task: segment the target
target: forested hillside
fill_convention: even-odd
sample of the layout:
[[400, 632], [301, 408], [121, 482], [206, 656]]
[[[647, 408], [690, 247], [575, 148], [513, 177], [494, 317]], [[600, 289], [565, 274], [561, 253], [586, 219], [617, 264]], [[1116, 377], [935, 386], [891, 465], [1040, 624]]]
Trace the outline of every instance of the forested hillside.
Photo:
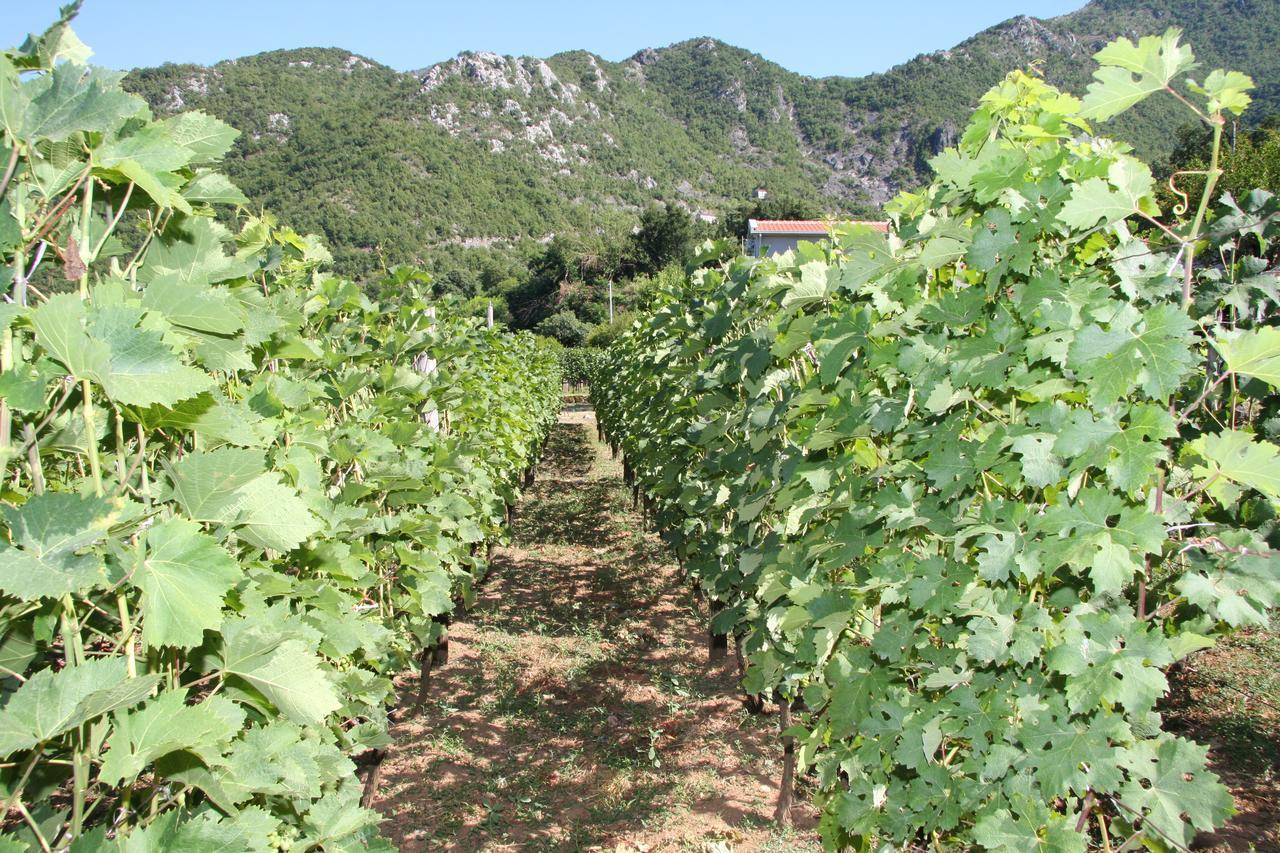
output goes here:
[[[512, 246], [568, 232], [602, 234], [629, 232], [645, 203], [660, 198], [723, 217], [758, 183], [817, 212], [870, 213], [899, 190], [920, 184], [928, 158], [956, 140], [957, 129], [983, 92], [1010, 67], [1039, 66], [1051, 81], [1078, 91], [1087, 81], [1088, 57], [1109, 39], [1184, 27], [1205, 66], [1228, 64], [1251, 74], [1259, 85], [1255, 116], [1264, 116], [1280, 104], [1280, 62], [1273, 48], [1280, 36], [1280, 6], [1271, 0], [1095, 0], [1075, 13], [1045, 21], [1020, 16], [976, 35], [950, 50], [924, 55], [879, 75], [814, 79], [793, 73], [757, 55], [706, 37], [646, 51], [616, 64], [581, 50], [538, 60], [472, 52], [419, 71], [404, 74], [335, 48], [274, 52], [207, 66], [174, 65], [134, 71], [127, 84], [162, 113], [204, 108], [245, 131], [226, 167], [251, 198], [306, 228], [323, 231], [336, 247], [339, 266], [355, 275], [405, 261], [428, 261], [439, 271], [480, 268], [476, 253], [504, 258]], [[1163, 102], [1148, 105], [1118, 122], [1117, 135], [1157, 162], [1168, 156], [1182, 120]]]

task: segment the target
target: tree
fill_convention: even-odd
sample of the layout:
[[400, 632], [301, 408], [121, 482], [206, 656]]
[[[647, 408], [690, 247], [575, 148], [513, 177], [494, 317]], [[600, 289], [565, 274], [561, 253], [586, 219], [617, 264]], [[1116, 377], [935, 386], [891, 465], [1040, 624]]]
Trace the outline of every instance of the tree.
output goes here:
[[[1248, 129], [1231, 127], [1226, 130], [1220, 165], [1223, 173], [1217, 184], [1215, 196], [1229, 193], [1239, 201], [1253, 189], [1263, 189], [1273, 193], [1280, 193], [1280, 114], [1273, 114], [1262, 121], [1256, 128]], [[1213, 135], [1201, 125], [1185, 127], [1178, 135], [1168, 171], [1178, 189], [1194, 199], [1204, 188], [1204, 176], [1198, 173], [1207, 169]], [[1163, 207], [1168, 208], [1182, 200], [1169, 191], [1167, 179], [1162, 183], [1160, 199]]]
[[553, 338], [565, 346], [574, 347], [582, 345], [586, 339], [589, 330], [588, 326], [581, 321], [569, 310], [556, 312], [538, 323], [534, 330], [539, 334]]
[[742, 239], [747, 236], [749, 219], [772, 219], [799, 220], [816, 218], [818, 210], [811, 204], [794, 197], [779, 196], [745, 202], [725, 215], [720, 231], [722, 236]]
[[653, 274], [673, 262], [683, 261], [691, 252], [695, 237], [695, 228], [693, 219], [686, 211], [671, 202], [664, 205], [650, 204], [641, 215], [639, 230], [631, 237], [636, 253], [637, 265], [641, 271]]

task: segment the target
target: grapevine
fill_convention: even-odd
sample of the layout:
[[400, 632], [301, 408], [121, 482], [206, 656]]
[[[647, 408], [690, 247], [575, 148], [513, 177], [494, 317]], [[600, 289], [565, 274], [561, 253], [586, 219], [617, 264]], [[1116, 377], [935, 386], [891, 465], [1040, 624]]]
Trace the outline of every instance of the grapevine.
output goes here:
[[556, 354], [531, 338], [485, 327], [448, 302], [428, 303], [429, 277], [399, 268], [369, 290], [329, 273], [323, 243], [244, 210], [245, 197], [215, 169], [237, 132], [202, 112], [154, 120], [144, 102], [120, 89], [120, 75], [85, 65], [88, 52], [68, 27], [74, 6], [43, 36], [0, 56], [0, 254], [8, 299], [0, 308], [0, 516], [0, 790], [7, 818], [0, 849], [386, 849], [357, 772], [391, 747], [389, 714], [398, 702], [391, 678], [444, 642], [449, 614], [471, 601], [522, 475], [535, 463], [559, 405], [560, 370]]
[[1113, 42], [1096, 55], [1100, 68], [1082, 100], [1027, 72], [1014, 72], [986, 94], [959, 144], [933, 159], [933, 184], [891, 203], [891, 234], [847, 227], [832, 241], [768, 259], [732, 258], [732, 247], [709, 244], [686, 280], [664, 288], [650, 313], [610, 349], [591, 386], [602, 425], [687, 574], [713, 602], [712, 633], [731, 636], [746, 661], [745, 690], [780, 703], [800, 769], [814, 772], [828, 847], [1085, 851], [1086, 847], [1182, 849], [1232, 814], [1231, 796], [1206, 765], [1206, 748], [1164, 731], [1158, 707], [1169, 667], [1234, 627], [1262, 623], [1280, 591], [1274, 536], [1253, 510], [1280, 502], [1280, 452], [1268, 431], [1280, 354], [1271, 301], [1244, 281], [1261, 270], [1235, 254], [1253, 232], [1262, 241], [1276, 229], [1271, 199], [1214, 202], [1212, 166], [1203, 197], [1182, 217], [1158, 209], [1151, 169], [1093, 127], [1151, 97], [1174, 95], [1217, 131], [1249, 103], [1247, 76], [1219, 70], [1192, 81], [1193, 54], [1174, 29], [1162, 36]]

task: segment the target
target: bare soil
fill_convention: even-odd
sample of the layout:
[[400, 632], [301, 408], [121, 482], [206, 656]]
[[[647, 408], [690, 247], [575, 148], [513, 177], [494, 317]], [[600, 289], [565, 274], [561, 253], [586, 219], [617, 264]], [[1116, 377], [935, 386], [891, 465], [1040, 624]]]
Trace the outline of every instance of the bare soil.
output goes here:
[[[776, 714], [751, 715], [745, 708], [732, 655], [709, 661], [705, 612], [700, 611], [660, 541], [644, 529], [621, 479], [621, 467], [596, 440], [594, 415], [585, 404], [570, 404], [554, 430], [534, 485], [517, 507], [513, 544], [495, 551], [491, 573], [475, 606], [450, 628], [450, 660], [433, 675], [431, 695], [421, 712], [398, 723], [376, 806], [385, 816], [384, 832], [404, 850], [496, 851], [517, 850], [704, 851], [817, 850], [816, 813], [801, 791], [788, 829], [771, 822], [782, 765]], [[414, 677], [406, 674], [402, 695], [413, 696]]]
[[1209, 747], [1210, 767], [1232, 791], [1237, 813], [1221, 830], [1197, 838], [1196, 848], [1220, 851], [1280, 851], [1280, 638], [1275, 631], [1245, 630], [1188, 659], [1170, 674], [1171, 691], [1163, 707], [1166, 728]]

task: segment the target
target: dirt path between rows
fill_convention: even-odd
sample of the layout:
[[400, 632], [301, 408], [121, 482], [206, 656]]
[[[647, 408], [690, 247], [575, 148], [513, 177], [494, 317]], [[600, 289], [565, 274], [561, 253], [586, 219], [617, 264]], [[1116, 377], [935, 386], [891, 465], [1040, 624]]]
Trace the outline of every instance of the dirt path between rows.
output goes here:
[[[476, 605], [450, 628], [450, 660], [433, 677], [431, 695], [422, 711], [398, 723], [376, 807], [385, 817], [384, 832], [404, 850], [497, 851], [501, 850], [728, 851], [820, 849], [814, 830], [816, 814], [801, 795], [793, 813], [794, 829], [781, 830], [771, 823], [781, 759], [776, 716], [746, 713], [731, 659], [708, 663], [704, 614], [698, 611], [657, 536], [644, 532], [621, 480], [621, 467], [596, 440], [594, 416], [587, 406], [572, 405], [563, 412], [533, 486], [517, 508], [513, 545], [495, 551], [493, 565]], [[413, 696], [410, 679], [401, 695]]]

